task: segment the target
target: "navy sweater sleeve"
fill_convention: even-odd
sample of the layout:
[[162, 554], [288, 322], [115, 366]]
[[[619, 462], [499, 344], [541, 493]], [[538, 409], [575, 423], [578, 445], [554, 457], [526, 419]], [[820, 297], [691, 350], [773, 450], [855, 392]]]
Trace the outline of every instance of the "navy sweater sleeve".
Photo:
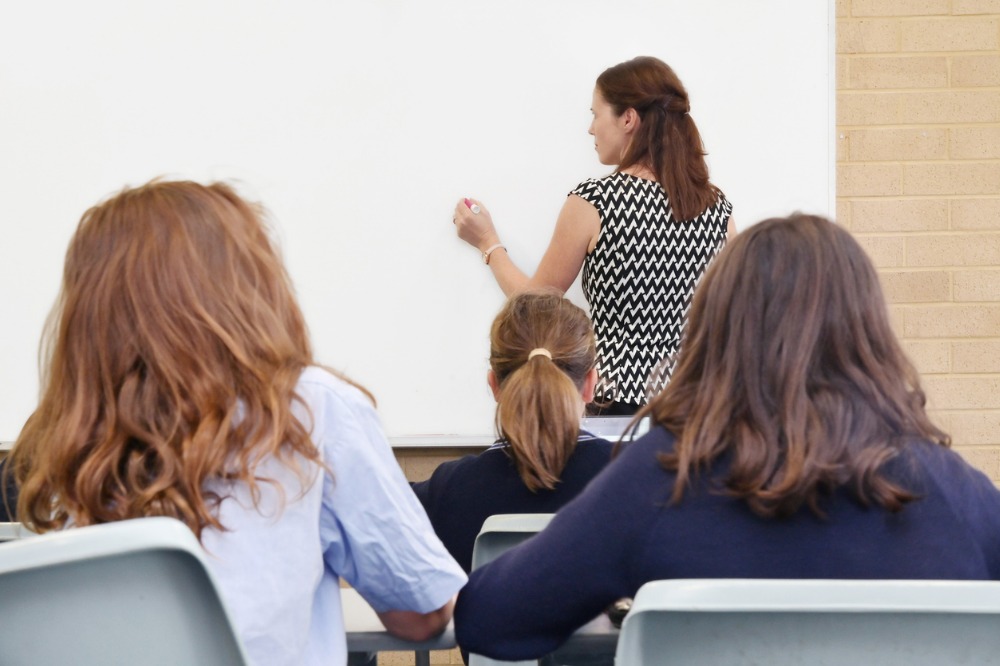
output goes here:
[[970, 465], [954, 451], [930, 444], [921, 444], [916, 450], [924, 462], [924, 468], [929, 474], [934, 487], [925, 491], [940, 493], [951, 506], [956, 520], [963, 522], [974, 544], [978, 548], [985, 566], [993, 580], [1000, 580], [1000, 492], [987, 476]]
[[578, 628], [601, 613], [613, 600], [633, 595], [639, 585], [631, 574], [631, 554], [641, 549], [648, 526], [669, 494], [669, 476], [656, 464], [655, 455], [659, 448], [648, 436], [629, 445], [578, 497], [558, 511], [551, 524], [542, 532], [482, 568], [473, 571], [467, 586], [460, 593], [455, 612], [456, 637], [462, 648], [497, 659], [514, 660], [535, 658], [553, 651]]

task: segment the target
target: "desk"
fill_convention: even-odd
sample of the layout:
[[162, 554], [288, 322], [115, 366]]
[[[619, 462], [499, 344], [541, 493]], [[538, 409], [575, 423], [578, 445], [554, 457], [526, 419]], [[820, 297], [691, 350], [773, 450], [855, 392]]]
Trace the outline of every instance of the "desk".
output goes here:
[[[425, 642], [411, 642], [389, 635], [375, 612], [356, 590], [349, 588], [341, 588], [341, 596], [348, 653], [372, 653], [384, 651], [414, 651], [416, 666], [429, 666], [429, 650], [449, 650], [456, 647], [453, 624], [449, 624], [440, 636]], [[602, 614], [579, 629], [556, 651], [544, 659], [544, 663], [607, 664], [613, 663], [619, 632], [612, 624], [606, 615]], [[357, 660], [352, 663], [367, 663], [367, 660]]]
[[453, 627], [450, 622], [442, 634], [428, 641], [414, 642], [398, 638], [388, 633], [375, 612], [356, 590], [349, 588], [341, 588], [341, 597], [348, 653], [370, 653], [386, 651], [414, 651], [416, 666], [430, 666], [429, 650], [449, 650], [455, 648], [456, 644]]

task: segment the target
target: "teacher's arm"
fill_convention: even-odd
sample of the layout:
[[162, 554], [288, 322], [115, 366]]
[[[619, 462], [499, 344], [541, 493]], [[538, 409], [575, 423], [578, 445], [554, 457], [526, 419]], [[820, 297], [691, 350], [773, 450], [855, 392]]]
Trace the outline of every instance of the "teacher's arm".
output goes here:
[[[488, 264], [499, 286], [507, 296], [536, 287], [553, 287], [565, 293], [579, 273], [587, 253], [593, 248], [600, 230], [599, 214], [594, 206], [575, 195], [570, 195], [567, 199], [559, 215], [552, 238], [535, 274], [531, 277], [518, 268], [504, 249], [495, 249], [490, 254]], [[483, 253], [501, 242], [489, 212], [480, 202], [473, 200], [479, 207], [479, 213], [473, 213], [463, 199], [456, 206], [454, 219], [459, 237]]]

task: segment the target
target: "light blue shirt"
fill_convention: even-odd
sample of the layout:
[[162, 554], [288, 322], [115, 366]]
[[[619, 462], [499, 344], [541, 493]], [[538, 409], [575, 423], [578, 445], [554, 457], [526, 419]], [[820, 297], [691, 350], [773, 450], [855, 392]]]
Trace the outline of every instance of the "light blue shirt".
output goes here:
[[245, 484], [214, 483], [209, 489], [230, 496], [219, 506], [219, 517], [226, 530], [205, 530], [202, 541], [224, 599], [252, 663], [264, 666], [313, 664], [335, 666], [346, 663], [346, 645], [339, 587], [340, 577], [356, 588], [376, 611], [408, 610], [426, 613], [442, 607], [465, 584], [466, 576], [437, 538], [424, 511], [406, 481], [392, 453], [372, 405], [360, 391], [322, 369], [313, 367], [304, 370], [296, 389], [308, 409], [294, 405], [296, 416], [311, 429], [312, 437], [331, 473], [310, 464], [305, 470], [311, 475], [304, 488], [295, 472], [277, 459], [267, 458], [257, 466], [257, 476], [276, 480], [278, 484], [261, 484], [259, 509], [255, 509]]

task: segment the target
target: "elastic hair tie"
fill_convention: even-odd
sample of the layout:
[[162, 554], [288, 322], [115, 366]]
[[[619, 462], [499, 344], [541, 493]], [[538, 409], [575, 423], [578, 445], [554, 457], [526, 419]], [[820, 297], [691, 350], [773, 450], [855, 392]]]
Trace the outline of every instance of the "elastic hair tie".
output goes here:
[[538, 355], [542, 355], [546, 357], [551, 360], [552, 358], [550, 351], [544, 348], [535, 348], [529, 353], [528, 358], [529, 361], [534, 357]]

